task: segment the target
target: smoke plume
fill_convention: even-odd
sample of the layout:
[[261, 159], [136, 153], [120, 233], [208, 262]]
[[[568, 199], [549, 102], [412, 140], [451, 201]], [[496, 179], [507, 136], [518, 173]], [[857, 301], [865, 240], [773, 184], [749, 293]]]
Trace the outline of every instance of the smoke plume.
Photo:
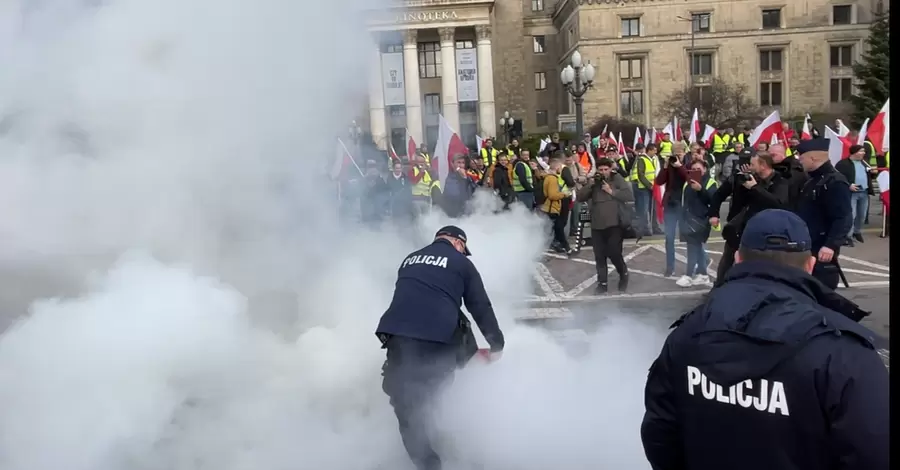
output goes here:
[[[5, 1], [0, 8], [0, 298], [3, 332], [0, 343], [0, 466], [6, 470], [157, 470], [325, 468], [331, 470], [404, 469], [408, 465], [389, 404], [380, 389], [380, 367], [384, 356], [372, 331], [390, 300], [398, 262], [448, 221], [433, 214], [413, 231], [347, 229], [338, 224], [334, 194], [320, 176], [333, 157], [334, 139], [365, 106], [372, 46], [359, 11], [387, 6], [388, 2], [259, 0], [109, 0]], [[524, 470], [608, 468], [646, 468], [638, 436], [643, 379], [661, 338], [659, 332], [624, 318], [613, 320], [591, 339], [589, 355], [575, 359], [545, 333], [513, 323], [530, 288], [532, 266], [545, 246], [543, 222], [521, 210], [495, 216], [482, 200], [478, 213], [461, 222], [509, 340], [503, 361], [461, 371], [438, 409], [444, 452], [453, 468], [516, 468]]]

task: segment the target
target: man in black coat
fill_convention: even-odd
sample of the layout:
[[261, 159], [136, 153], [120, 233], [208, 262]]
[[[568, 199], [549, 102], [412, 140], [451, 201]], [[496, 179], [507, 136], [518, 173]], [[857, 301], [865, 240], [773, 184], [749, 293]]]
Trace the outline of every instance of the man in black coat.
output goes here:
[[652, 470], [813, 470], [826, 469], [859, 470], [887, 470], [889, 446], [888, 372], [873, 344], [873, 333], [856, 322], [866, 314], [810, 276], [816, 260], [810, 256], [810, 237], [804, 222], [795, 214], [782, 210], [766, 210], [753, 217], [747, 224], [734, 265], [722, 286], [713, 289], [705, 303], [679, 319], [650, 370], [645, 390], [645, 412], [640, 435]]
[[783, 144], [775, 144], [770, 147], [769, 152], [772, 156], [773, 164], [773, 169], [787, 182], [788, 190], [788, 203], [786, 209], [793, 210], [796, 206], [803, 186], [808, 178], [806, 173], [798, 159], [793, 156], [786, 156], [786, 149]]
[[470, 260], [466, 233], [456, 226], [447, 226], [438, 231], [432, 244], [407, 256], [400, 266], [392, 302], [381, 318], [375, 333], [388, 353], [383, 368], [383, 390], [389, 397], [397, 417], [404, 446], [418, 470], [439, 470], [442, 462], [429, 438], [430, 425], [427, 416], [431, 401], [440, 387], [451, 379], [456, 368], [466, 363], [477, 350], [468, 322], [460, 309], [463, 302], [484, 335], [493, 356], [501, 354], [505, 342], [480, 275]]

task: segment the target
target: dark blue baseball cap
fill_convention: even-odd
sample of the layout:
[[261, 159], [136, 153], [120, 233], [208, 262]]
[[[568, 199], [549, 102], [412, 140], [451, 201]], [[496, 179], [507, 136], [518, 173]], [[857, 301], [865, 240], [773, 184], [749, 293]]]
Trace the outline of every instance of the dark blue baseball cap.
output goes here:
[[789, 211], [778, 209], [767, 209], [756, 214], [748, 221], [741, 238], [740, 248], [763, 251], [807, 252], [811, 250], [811, 240], [807, 224], [797, 215]]
[[815, 138], [817, 139], [804, 140], [800, 141], [797, 147], [797, 151], [798, 155], [801, 154], [814, 151], [820, 151], [829, 152], [830, 140], [826, 138]]
[[435, 238], [442, 236], [446, 236], [457, 239], [463, 242], [465, 246], [465, 256], [471, 256], [471, 253], [468, 248], [467, 243], [467, 238], [466, 234], [463, 230], [458, 227], [453, 225], [449, 225], [439, 229], [435, 235]]

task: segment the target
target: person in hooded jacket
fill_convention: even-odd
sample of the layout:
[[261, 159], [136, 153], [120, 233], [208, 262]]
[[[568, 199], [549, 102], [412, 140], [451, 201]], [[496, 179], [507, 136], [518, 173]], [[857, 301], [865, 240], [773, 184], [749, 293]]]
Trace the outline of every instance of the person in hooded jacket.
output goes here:
[[802, 189], [808, 177], [800, 162], [793, 156], [786, 156], [786, 148], [781, 144], [775, 144], [770, 147], [769, 152], [772, 157], [773, 163], [773, 169], [787, 182], [788, 188], [788, 201], [785, 208], [794, 211]]
[[810, 254], [811, 237], [804, 221], [787, 210], [772, 209], [760, 212], [748, 222], [736, 260], [723, 285], [711, 291], [705, 303], [676, 321], [649, 373], [645, 389], [645, 412], [641, 428], [642, 445], [653, 470], [811, 470], [830, 469], [853, 470], [887, 470], [889, 449], [888, 372], [873, 344], [874, 334], [857, 322], [867, 314], [810, 275], [816, 260]]
[[492, 187], [497, 195], [504, 204], [504, 209], [508, 208], [510, 204], [516, 200], [516, 195], [512, 184], [511, 173], [511, 169], [509, 165], [509, 157], [502, 153], [498, 158], [497, 163], [491, 167], [491, 177]]
[[712, 198], [717, 188], [716, 180], [708, 172], [709, 165], [704, 158], [696, 158], [689, 164], [688, 179], [683, 188], [681, 204], [682, 208], [681, 219], [678, 224], [681, 238], [686, 244], [687, 254], [686, 270], [684, 275], [675, 282], [680, 287], [705, 286], [710, 282], [707, 270], [708, 260], [705, 246], [711, 233], [712, 228], [708, 221], [707, 215]]

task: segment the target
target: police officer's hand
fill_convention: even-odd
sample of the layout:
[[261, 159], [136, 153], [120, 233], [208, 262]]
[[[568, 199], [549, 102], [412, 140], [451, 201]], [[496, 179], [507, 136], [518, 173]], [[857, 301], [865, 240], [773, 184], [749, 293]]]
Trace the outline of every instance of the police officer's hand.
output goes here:
[[502, 350], [498, 350], [500, 351], [491, 351], [490, 354], [489, 361], [491, 362], [495, 362], [499, 360], [502, 356]]
[[830, 248], [826, 247], [823, 247], [819, 249], [817, 260], [823, 263], [827, 263], [832, 261], [834, 255], [834, 251]]
[[750, 189], [756, 185], [757, 185], [757, 183], [753, 175], [749, 173], [747, 173], [746, 180], [742, 184], [746, 189]]
[[711, 217], [709, 220], [710, 225], [713, 227], [715, 227], [719, 225], [720, 221], [719, 217]]

